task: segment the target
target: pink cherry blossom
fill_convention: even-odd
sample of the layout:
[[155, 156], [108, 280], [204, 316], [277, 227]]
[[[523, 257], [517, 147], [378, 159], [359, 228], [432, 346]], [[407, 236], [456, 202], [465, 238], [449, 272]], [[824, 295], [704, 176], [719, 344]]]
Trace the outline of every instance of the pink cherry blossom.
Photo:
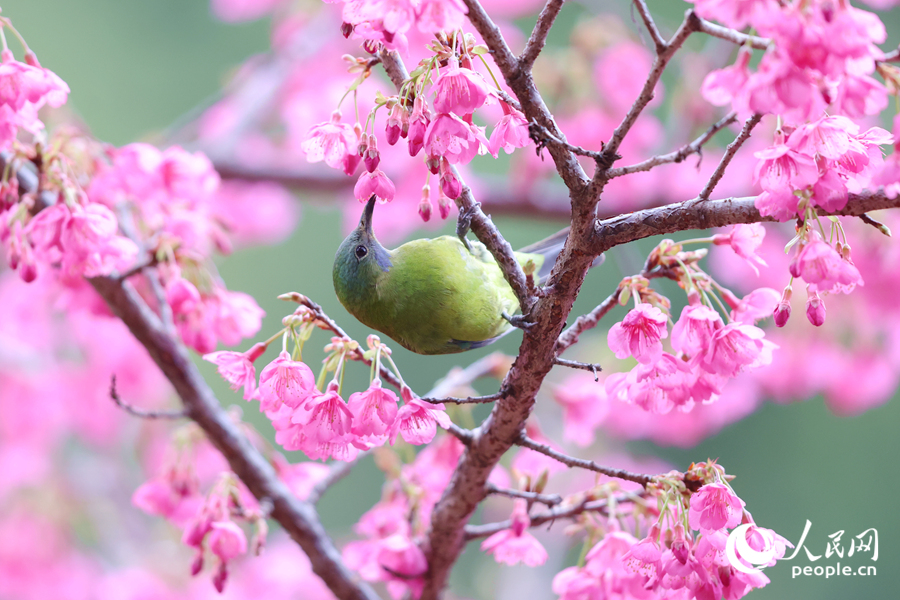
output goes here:
[[382, 566], [384, 575], [383, 580], [388, 581], [388, 589], [391, 596], [396, 600], [405, 597], [407, 590], [413, 598], [418, 598], [421, 594], [424, 584], [421, 578], [426, 572], [428, 567], [425, 555], [415, 542], [405, 536], [398, 534], [394, 534], [381, 541], [378, 557], [378, 564]]
[[765, 339], [765, 333], [753, 325], [737, 322], [733, 322], [718, 330], [712, 339], [710, 344], [705, 353], [700, 359], [703, 368], [712, 373], [729, 377], [733, 377], [744, 370], [768, 364], [772, 361], [772, 350], [778, 346]]
[[818, 179], [818, 167], [811, 156], [800, 153], [783, 143], [779, 143], [774, 146], [753, 154], [761, 161], [757, 165], [754, 176], [765, 191], [802, 190], [815, 183]]
[[771, 288], [758, 288], [745, 296], [739, 301], [732, 312], [732, 318], [737, 321], [752, 324], [759, 320], [767, 318], [772, 315], [780, 300], [780, 296], [777, 291]]
[[278, 410], [283, 404], [294, 409], [301, 408], [309, 402], [318, 391], [315, 386], [315, 377], [311, 370], [305, 363], [292, 360], [288, 352], [282, 351], [278, 357], [264, 368], [260, 374], [258, 395], [260, 399], [260, 410], [267, 412]]
[[685, 307], [678, 322], [673, 326], [671, 342], [674, 349], [690, 357], [697, 355], [707, 348], [716, 331], [724, 325], [718, 312], [702, 304], [693, 304]]
[[55, 108], [64, 105], [70, 90], [66, 83], [50, 70], [43, 68], [38, 64], [29, 64], [16, 61], [11, 51], [7, 49], [0, 53], [2, 59], [0, 66], [0, 105], [5, 105], [9, 107], [15, 112], [20, 112], [28, 104], [35, 108], [39, 108], [45, 104]]
[[230, 385], [234, 391], [243, 386], [244, 390], [244, 399], [249, 400], [255, 397], [256, 385], [256, 371], [253, 363], [266, 349], [265, 344], [257, 344], [247, 352], [243, 353], [228, 351], [216, 352], [204, 355], [203, 359], [216, 365], [219, 373]]
[[812, 291], [850, 293], [858, 285], [863, 285], [863, 281], [857, 268], [849, 260], [844, 260], [838, 252], [829, 244], [825, 242], [816, 234], [802, 249], [791, 267], [791, 273], [796, 277], [801, 277], [809, 284]]
[[393, 392], [382, 387], [380, 379], [376, 378], [372, 381], [368, 390], [351, 394], [348, 400], [348, 407], [353, 415], [352, 433], [361, 437], [370, 436], [380, 440], [382, 444], [391, 429], [398, 413], [398, 399]]
[[211, 523], [210, 530], [208, 534], [207, 541], [210, 551], [224, 562], [246, 553], [247, 549], [247, 539], [242, 529], [232, 521], [215, 521]]
[[594, 432], [604, 420], [608, 412], [609, 408], [603, 381], [595, 381], [593, 375], [587, 374], [581, 377], [577, 376], [568, 378], [565, 383], [555, 390], [554, 399], [563, 407], [563, 438], [581, 447], [589, 446], [594, 440]]
[[808, 297], [806, 311], [807, 318], [812, 325], [819, 327], [825, 323], [826, 311], [825, 304], [816, 291], [810, 291]]
[[417, 398], [413, 398], [405, 403], [403, 407], [399, 409], [389, 434], [389, 438], [392, 446], [399, 433], [407, 443], [418, 445], [430, 443], [436, 434], [438, 426], [445, 429], [449, 428], [451, 423], [443, 405], [432, 405]]
[[638, 364], [628, 373], [615, 373], [607, 377], [605, 384], [606, 391], [610, 398], [615, 398], [623, 402], [636, 405], [647, 411], [660, 414], [667, 413], [677, 406], [685, 406], [689, 408], [693, 400], [694, 388], [697, 382], [697, 375], [691, 371], [691, 365], [663, 351], [656, 362], [651, 364]]
[[704, 18], [718, 21], [729, 27], [741, 29], [754, 22], [754, 18], [756, 14], [778, 9], [776, 0], [692, 0], [698, 15]]
[[756, 265], [767, 266], [766, 262], [758, 255], [757, 251], [765, 236], [765, 229], [761, 223], [739, 224], [734, 226], [729, 234], [718, 234], [713, 238], [713, 242], [718, 245], [730, 245], [736, 254], [744, 259], [758, 275], [758, 269]]
[[696, 492], [691, 495], [688, 519], [691, 527], [704, 533], [711, 531], [734, 528], [741, 523], [745, 503], [733, 493], [729, 487], [722, 483], [712, 483], [703, 486]]
[[296, 423], [302, 423], [306, 426], [309, 438], [320, 443], [326, 443], [338, 441], [345, 441], [344, 437], [350, 434], [352, 426], [353, 415], [342, 398], [338, 394], [336, 389], [329, 388], [326, 392], [310, 400], [308, 405], [309, 415], [296, 415], [292, 420]]
[[431, 34], [443, 31], [452, 31], [460, 28], [463, 24], [464, 16], [469, 12], [462, 0], [421, 0], [416, 11], [418, 29], [424, 33]]
[[627, 569], [631, 572], [652, 578], [660, 572], [661, 568], [662, 551], [660, 547], [659, 538], [660, 534], [659, 527], [653, 526], [650, 530], [648, 536], [640, 541], [629, 549], [629, 551], [621, 558]]
[[501, 100], [504, 115], [498, 123], [490, 136], [488, 147], [490, 153], [496, 158], [501, 148], [508, 154], [512, 154], [515, 149], [527, 146], [531, 141], [529, 136], [528, 123], [523, 113], [509, 106]]
[[196, 514], [201, 507], [204, 499], [199, 492], [199, 482], [194, 474], [171, 468], [164, 476], [149, 480], [136, 489], [132, 496], [132, 504], [149, 514], [158, 515], [170, 520], [177, 526], [184, 527]]
[[489, 89], [483, 77], [478, 73], [467, 68], [461, 68], [456, 58], [451, 58], [447, 67], [434, 82], [434, 91], [436, 95], [434, 102], [434, 108], [439, 113], [453, 113], [460, 116], [472, 113], [483, 105], [489, 93]]
[[372, 172], [366, 171], [362, 173], [354, 188], [354, 196], [361, 202], [365, 202], [374, 194], [380, 202], [384, 203], [389, 202], [394, 199], [395, 191], [395, 187], [393, 183], [382, 170], [377, 169]]
[[492, 535], [482, 542], [481, 550], [489, 554], [493, 554], [496, 561], [501, 564], [514, 565], [521, 562], [532, 567], [544, 564], [548, 557], [546, 550], [527, 530], [531, 522], [527, 512], [527, 505], [525, 499], [516, 499], [512, 515], [512, 526], [508, 529], [500, 531]]
[[450, 114], [443, 113], [437, 115], [429, 125], [425, 137], [425, 148], [428, 155], [432, 157], [442, 157], [452, 164], [467, 164], [489, 144], [480, 129]]
[[784, 221], [794, 217], [798, 214], [799, 197], [795, 195], [791, 189], [786, 188], [778, 190], [762, 192], [756, 199], [754, 203], [763, 216], [771, 216], [780, 221]]
[[700, 91], [703, 97], [712, 104], [718, 106], [730, 105], [745, 86], [750, 76], [748, 66], [752, 55], [750, 50], [742, 47], [738, 54], [735, 64], [728, 67], [710, 72], [703, 81]]
[[622, 322], [614, 324], [608, 332], [608, 340], [609, 348], [613, 351], [617, 358], [623, 359], [632, 356], [642, 364], [651, 364], [658, 360], [662, 353], [661, 339], [668, 337], [667, 320], [665, 315], [659, 308], [646, 303], [640, 303], [626, 315]]
[[336, 169], [343, 169], [349, 176], [355, 171], [359, 161], [358, 150], [358, 139], [353, 127], [345, 123], [341, 123], [341, 111], [334, 111], [330, 121], [317, 124], [310, 128], [306, 141], [301, 144], [301, 148], [306, 154], [307, 160], [312, 163], [323, 161], [329, 166]]

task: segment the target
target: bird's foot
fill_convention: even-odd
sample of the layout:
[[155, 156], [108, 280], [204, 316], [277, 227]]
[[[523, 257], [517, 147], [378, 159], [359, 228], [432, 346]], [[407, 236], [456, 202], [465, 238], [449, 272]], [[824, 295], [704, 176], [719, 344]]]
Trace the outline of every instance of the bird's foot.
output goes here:
[[457, 235], [467, 250], [472, 251], [466, 236], [470, 230], [472, 218], [480, 208], [481, 203], [477, 202], [472, 206], [460, 211], [457, 220]]
[[508, 322], [514, 327], [527, 331], [537, 323], [529, 321], [527, 315], [510, 315], [504, 311], [501, 314], [502, 318]]

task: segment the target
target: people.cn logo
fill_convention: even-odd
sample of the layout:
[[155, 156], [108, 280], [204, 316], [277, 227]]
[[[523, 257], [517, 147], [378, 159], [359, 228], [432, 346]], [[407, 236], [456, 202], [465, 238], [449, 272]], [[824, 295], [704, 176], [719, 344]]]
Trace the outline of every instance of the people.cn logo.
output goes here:
[[760, 570], [746, 565], [745, 562], [754, 565], [765, 565], [771, 562], [776, 554], [775, 540], [773, 532], [763, 529], [756, 529], [756, 533], [761, 536], [764, 542], [764, 549], [760, 551], [752, 549], [747, 542], [746, 532], [753, 525], [749, 524], [742, 524], [733, 530], [728, 536], [725, 549], [725, 553], [730, 565], [737, 570], [747, 574], [760, 574]]

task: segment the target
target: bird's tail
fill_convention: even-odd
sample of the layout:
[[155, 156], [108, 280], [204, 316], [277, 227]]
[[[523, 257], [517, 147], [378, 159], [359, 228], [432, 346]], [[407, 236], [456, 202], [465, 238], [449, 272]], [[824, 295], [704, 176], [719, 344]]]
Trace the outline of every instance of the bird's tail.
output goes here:
[[[562, 249], [569, 233], [570, 227], [567, 227], [562, 230], [544, 239], [529, 245], [519, 250], [519, 252], [526, 253], [541, 254], [545, 259], [543, 264], [536, 274], [538, 283], [544, 283], [548, 277], [558, 256]], [[605, 256], [601, 254], [591, 263], [591, 268], [599, 265], [604, 262]]]

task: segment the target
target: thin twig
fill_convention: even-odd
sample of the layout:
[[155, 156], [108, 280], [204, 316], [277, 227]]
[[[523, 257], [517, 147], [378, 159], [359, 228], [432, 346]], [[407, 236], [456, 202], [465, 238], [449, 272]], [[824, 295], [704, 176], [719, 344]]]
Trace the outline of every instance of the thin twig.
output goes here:
[[474, 432], [471, 430], [463, 428], [451, 422], [450, 426], [446, 431], [461, 441], [465, 446], [469, 446], [474, 436]]
[[[335, 321], [326, 314], [320, 305], [304, 295], [296, 292], [290, 292], [279, 296], [280, 299], [297, 303], [310, 309], [315, 315], [321, 327], [334, 333], [340, 337], [349, 338], [349, 336]], [[380, 373], [380, 377], [399, 390], [402, 384], [398, 377], [387, 367], [381, 364]], [[357, 348], [353, 353], [351, 357], [355, 360], [362, 362], [370, 367], [373, 361], [365, 357], [364, 352], [361, 348]]]
[[561, 503], [563, 499], [559, 494], [543, 494], [532, 492], [501, 488], [489, 483], [485, 487], [485, 491], [489, 494], [496, 495], [500, 495], [512, 498], [520, 498], [528, 500], [531, 502], [538, 502], [550, 506], [555, 506]]
[[554, 364], [570, 368], [589, 371], [593, 374], [595, 381], [599, 381], [598, 372], [602, 370], [602, 366], [595, 363], [587, 363], [568, 359], [564, 359], [557, 357], [554, 362]]
[[518, 61], [520, 70], [530, 70], [543, 47], [544, 47], [549, 32], [564, 3], [564, 0], [548, 0], [546, 4], [539, 15], [533, 30]]
[[638, 483], [645, 486], [653, 480], [654, 476], [635, 473], [620, 469], [616, 469], [602, 466], [592, 461], [569, 456], [555, 450], [545, 444], [541, 444], [529, 438], [523, 432], [516, 443], [521, 446], [546, 455], [568, 466], [582, 468], [603, 474], [607, 476], [630, 481]]
[[580, 335], [584, 332], [595, 327], [599, 322], [618, 302], [621, 288], [617, 288], [614, 292], [590, 312], [577, 318], [575, 322], [560, 334], [557, 342], [556, 349], [557, 354], [560, 354], [568, 348], [577, 343]]
[[772, 41], [762, 37], [744, 34], [738, 31], [715, 24], [701, 18], [697, 17], [698, 21], [697, 27], [697, 31], [731, 42], [738, 45], [748, 45], [755, 49], [764, 50], [768, 48]]
[[455, 404], [459, 405], [468, 404], [482, 404], [491, 403], [502, 397], [502, 396], [499, 392], [491, 395], [462, 398], [449, 397], [441, 398], [434, 398], [426, 397], [420, 398], [420, 400], [434, 404]]
[[551, 143], [565, 149], [574, 154], [591, 158], [596, 161], [601, 160], [605, 155], [601, 152], [589, 150], [579, 146], [573, 145], [555, 136], [543, 126], [533, 121], [529, 123], [529, 135], [536, 145], [538, 152]]
[[644, 0], [634, 0], [633, 5], [640, 15], [644, 23], [648, 30], [656, 48], [656, 53], [659, 54], [666, 49], [667, 44], [656, 25]]
[[324, 493], [334, 485], [349, 475], [355, 465], [367, 453], [361, 453], [353, 460], [345, 462], [339, 461], [334, 462], [330, 467], [328, 474], [312, 488], [305, 501], [316, 505]]
[[690, 143], [671, 153], [656, 156], [641, 162], [628, 166], [610, 169], [606, 176], [610, 179], [637, 172], [648, 171], [657, 166], [669, 163], [679, 163], [692, 154], [701, 153], [703, 146], [717, 133], [737, 120], [736, 112], [732, 111], [708, 129], [700, 136]]
[[[625, 493], [608, 498], [592, 500], [587, 497], [581, 502], [554, 507], [542, 512], [530, 515], [530, 526], [535, 527], [561, 519], [572, 518], [585, 513], [603, 511], [611, 504], [610, 499], [617, 505], [629, 502], [640, 502], [644, 500], [639, 494]], [[487, 537], [498, 532], [512, 527], [512, 519], [503, 521], [478, 525], [466, 525], [465, 530], [465, 539], [469, 540]]]
[[[467, 388], [475, 381], [484, 377], [494, 377], [501, 380], [505, 375], [512, 359], [501, 352], [495, 352], [472, 363], [464, 369], [454, 368], [433, 387], [425, 396], [430, 399], [444, 399], [461, 388]], [[500, 394], [483, 397], [495, 399]], [[450, 403], [455, 401], [449, 398]]]
[[112, 400], [121, 408], [130, 414], [137, 417], [148, 419], [176, 419], [185, 418], [189, 416], [185, 409], [179, 410], [150, 410], [137, 408], [123, 401], [119, 396], [116, 387], [116, 376], [112, 374], [109, 394]]
[[736, 153], [749, 137], [754, 127], [760, 122], [762, 115], [756, 114], [748, 118], [737, 137], [728, 145], [719, 163], [703, 190], [697, 197], [701, 200], [708, 200], [715, 187], [724, 175], [726, 169]]
[[862, 213], [859, 217], [861, 221], [876, 228], [880, 232], [888, 237], [892, 237], [892, 234], [890, 228], [884, 224], [872, 218], [868, 214]]
[[[681, 47], [689, 36], [698, 29], [700, 19], [695, 15], [693, 11], [689, 10], [680, 26], [672, 38], [656, 56], [651, 70], [639, 95], [620, 124], [615, 129], [610, 139], [605, 146], [604, 153], [607, 168], [611, 166], [621, 143], [644, 109], [654, 97], [654, 90], [671, 58]], [[604, 176], [599, 172], [594, 176]]]

